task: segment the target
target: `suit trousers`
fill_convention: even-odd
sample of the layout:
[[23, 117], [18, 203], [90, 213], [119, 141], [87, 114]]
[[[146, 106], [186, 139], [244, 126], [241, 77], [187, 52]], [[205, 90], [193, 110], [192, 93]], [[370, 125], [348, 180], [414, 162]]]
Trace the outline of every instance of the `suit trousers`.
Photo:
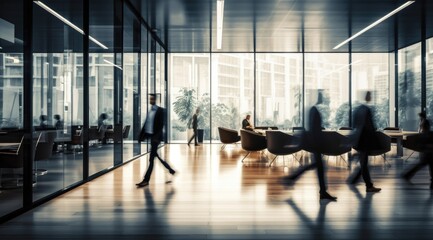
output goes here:
[[196, 146], [198, 144], [197, 141], [197, 129], [195, 129], [197, 128], [193, 129], [193, 134], [191, 138], [189, 139], [188, 144], [190, 144], [194, 138], [194, 142]]
[[158, 153], [157, 152], [160, 141], [151, 139], [151, 150], [149, 158], [149, 164], [148, 168], [144, 177], [144, 181], [145, 181], [149, 182], [153, 169], [154, 162], [154, 158], [157, 157], [166, 169], [168, 169], [170, 173], [173, 173], [174, 171], [166, 161], [159, 157]]

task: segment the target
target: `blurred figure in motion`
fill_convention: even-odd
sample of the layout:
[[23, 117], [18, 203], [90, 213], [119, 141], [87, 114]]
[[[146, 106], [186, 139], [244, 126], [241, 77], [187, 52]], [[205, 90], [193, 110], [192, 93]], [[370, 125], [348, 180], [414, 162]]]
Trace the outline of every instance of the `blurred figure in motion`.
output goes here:
[[[413, 165], [406, 170], [402, 177], [407, 181], [411, 181], [409, 180], [421, 169], [427, 165], [429, 165], [430, 179], [431, 180], [430, 185], [430, 189], [433, 190], [433, 152], [430, 150], [433, 149], [432, 143], [430, 142], [428, 146], [424, 144], [424, 146], [427, 150], [428, 151], [420, 152], [419, 155], [419, 161], [418, 163]], [[422, 134], [423, 135], [428, 139], [431, 132], [430, 129], [431, 128], [429, 120], [426, 118], [426, 114], [425, 112], [421, 112], [417, 115], [419, 115], [420, 120], [418, 132]], [[421, 141], [419, 144], [423, 144]]]
[[305, 137], [306, 147], [313, 155], [313, 162], [309, 165], [300, 167], [296, 172], [288, 176], [283, 179], [283, 183], [292, 183], [302, 175], [305, 171], [317, 168], [317, 174], [320, 188], [319, 192], [320, 196], [320, 199], [325, 199], [334, 201], [338, 198], [331, 195], [327, 192], [327, 186], [325, 176], [325, 171], [320, 148], [322, 136], [322, 118], [320, 113], [317, 107], [319, 104], [323, 104], [323, 96], [321, 92], [319, 92], [317, 101], [315, 105], [311, 107], [309, 112], [308, 131]]
[[371, 92], [367, 90], [365, 97], [365, 104], [362, 104], [355, 109], [353, 120], [354, 118], [355, 136], [355, 144], [354, 148], [359, 152], [359, 156], [360, 168], [354, 171], [354, 173], [350, 176], [348, 180], [350, 184], [356, 184], [362, 174], [362, 176], [366, 186], [366, 192], [377, 192], [381, 191], [381, 188], [374, 187], [371, 178], [369, 170], [368, 163], [369, 152], [375, 150], [380, 144], [377, 138], [375, 124], [374, 124], [372, 111], [368, 105], [371, 100]]

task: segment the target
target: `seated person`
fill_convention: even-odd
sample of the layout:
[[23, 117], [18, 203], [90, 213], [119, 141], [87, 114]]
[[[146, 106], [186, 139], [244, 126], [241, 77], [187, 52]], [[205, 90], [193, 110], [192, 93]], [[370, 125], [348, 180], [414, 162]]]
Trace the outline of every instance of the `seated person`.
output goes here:
[[242, 129], [247, 130], [254, 131], [253, 125], [251, 124], [249, 120], [250, 120], [250, 115], [249, 114], [245, 116], [247, 117], [242, 121]]

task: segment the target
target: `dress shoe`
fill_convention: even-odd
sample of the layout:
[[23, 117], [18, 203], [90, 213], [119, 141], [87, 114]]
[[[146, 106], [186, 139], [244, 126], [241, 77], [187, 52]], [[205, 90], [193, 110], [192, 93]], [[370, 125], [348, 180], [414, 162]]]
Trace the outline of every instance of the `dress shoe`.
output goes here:
[[326, 199], [327, 200], [336, 201], [337, 199], [337, 197], [331, 196], [329, 193], [325, 192], [326, 193], [321, 193], [320, 196], [320, 200]]
[[195, 146], [201, 146], [199, 144], [195, 144]]
[[188, 147], [190, 146], [190, 143], [187, 143]]
[[366, 190], [366, 192], [374, 192], [372, 193], [376, 192], [380, 192], [381, 190], [381, 188], [377, 188], [373, 186], [369, 187], [367, 187]]
[[136, 184], [137, 187], [143, 187], [149, 185], [149, 182], [147, 181], [143, 181], [145, 180], [141, 181], [141, 182]]
[[174, 176], [176, 172], [175, 170], [171, 170], [170, 173], [170, 174]]

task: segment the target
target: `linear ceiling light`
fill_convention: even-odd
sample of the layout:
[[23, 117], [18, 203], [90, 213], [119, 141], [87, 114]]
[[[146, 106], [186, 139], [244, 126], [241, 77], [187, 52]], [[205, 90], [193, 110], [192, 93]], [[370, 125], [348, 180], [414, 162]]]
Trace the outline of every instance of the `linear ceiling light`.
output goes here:
[[350, 41], [351, 41], [360, 35], [377, 25], [393, 15], [402, 10], [410, 5], [416, 1], [408, 1], [402, 5], [386, 15], [368, 26], [355, 34], [341, 43], [334, 47], [333, 49], [337, 49], [339, 48]]
[[224, 6], [224, 0], [217, 0], [217, 49], [221, 49], [222, 47], [222, 38], [223, 24]]
[[[52, 9], [40, 1], [34, 1], [34, 3], [38, 5], [45, 10], [50, 13], [57, 18], [75, 30], [83, 35], [85, 35], [84, 31], [74, 24]], [[90, 36], [89, 35], [89, 39], [104, 49], [108, 49], [109, 48], [94, 38]]]
[[104, 62], [108, 63], [108, 64], [117, 68], [121, 70], [123, 70], [122, 67], [113, 63], [112, 62], [105, 59], [104, 58]]

